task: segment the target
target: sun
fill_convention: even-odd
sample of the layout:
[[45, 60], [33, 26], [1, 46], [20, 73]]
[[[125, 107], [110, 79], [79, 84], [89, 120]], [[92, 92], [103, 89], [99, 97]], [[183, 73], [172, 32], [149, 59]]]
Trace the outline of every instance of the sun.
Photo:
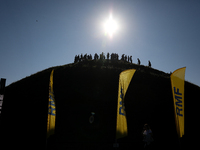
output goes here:
[[105, 35], [107, 35], [111, 38], [112, 38], [114, 34], [115, 34], [118, 29], [118, 25], [116, 21], [113, 19], [112, 14], [110, 14], [109, 18], [105, 21], [104, 25]]

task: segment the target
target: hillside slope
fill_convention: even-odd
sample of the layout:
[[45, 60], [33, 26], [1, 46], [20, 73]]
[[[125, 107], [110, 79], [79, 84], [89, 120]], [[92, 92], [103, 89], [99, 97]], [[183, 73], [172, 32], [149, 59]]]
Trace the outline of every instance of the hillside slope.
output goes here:
[[[54, 69], [54, 91], [56, 102], [57, 111], [56, 126], [56, 134], [49, 139], [48, 143], [49, 149], [83, 148], [100, 149], [105, 148], [112, 149], [115, 141], [116, 114], [119, 76], [120, 72], [124, 70], [133, 68], [137, 70], [129, 86], [125, 99], [128, 127], [129, 132], [127, 137], [117, 140], [120, 144], [120, 148], [130, 148], [137, 147], [137, 149], [142, 148], [142, 138], [141, 134], [144, 124], [148, 123], [151, 127], [154, 134], [155, 144], [157, 147], [163, 146], [163, 141], [168, 141], [166, 147], [179, 146], [175, 128], [173, 104], [172, 93], [171, 88], [170, 75], [155, 69], [119, 61], [103, 60], [90, 60], [87, 61], [49, 68], [14, 83], [6, 87], [5, 99], [3, 104], [1, 128], [2, 132], [1, 137], [4, 144], [8, 147], [14, 145], [6, 143], [12, 143], [17, 147], [27, 148], [27, 144], [31, 147], [45, 147], [46, 143], [46, 132], [47, 110], [49, 78], [52, 69]], [[194, 117], [197, 117], [198, 112], [193, 105], [196, 100], [194, 93], [200, 93], [199, 87], [185, 81], [185, 135], [182, 141], [182, 145], [189, 146], [194, 143], [194, 132], [190, 132], [194, 125]], [[93, 124], [89, 123], [89, 119], [91, 112], [95, 112]]]

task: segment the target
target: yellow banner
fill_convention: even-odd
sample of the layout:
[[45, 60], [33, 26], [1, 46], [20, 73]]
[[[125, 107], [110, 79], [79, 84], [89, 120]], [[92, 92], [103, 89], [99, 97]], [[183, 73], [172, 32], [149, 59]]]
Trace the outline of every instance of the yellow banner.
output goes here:
[[125, 95], [132, 78], [136, 70], [134, 69], [128, 69], [130, 70], [126, 70], [120, 73], [119, 80], [118, 98], [117, 114], [117, 118], [116, 133], [116, 139], [124, 137], [128, 135], [127, 123], [126, 116], [124, 100]]
[[48, 113], [47, 128], [47, 139], [50, 135], [54, 134], [55, 128], [56, 113], [56, 109], [54, 96], [53, 87], [53, 75], [54, 71], [53, 69], [50, 76], [49, 91], [49, 96], [48, 109]]
[[185, 69], [186, 69], [185, 67], [183, 68], [178, 69], [171, 74], [171, 81], [172, 89], [174, 104], [175, 119], [177, 132], [179, 137], [182, 137], [184, 134], [184, 91]]

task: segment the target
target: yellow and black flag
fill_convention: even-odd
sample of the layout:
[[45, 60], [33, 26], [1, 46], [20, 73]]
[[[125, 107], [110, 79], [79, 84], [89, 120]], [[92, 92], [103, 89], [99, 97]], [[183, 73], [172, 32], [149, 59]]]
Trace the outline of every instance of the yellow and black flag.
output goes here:
[[173, 95], [174, 105], [175, 119], [177, 132], [179, 137], [182, 137], [184, 134], [184, 89], [185, 71], [186, 67], [175, 70], [170, 76], [171, 78], [172, 91]]
[[116, 133], [116, 139], [118, 139], [124, 137], [128, 135], [127, 122], [126, 118], [126, 114], [124, 100], [125, 95], [132, 78], [136, 70], [134, 69], [128, 69], [130, 70], [126, 70], [120, 73], [119, 80], [118, 98], [117, 111], [117, 116]]
[[55, 101], [53, 89], [53, 75], [54, 71], [53, 69], [50, 76], [49, 89], [49, 93], [48, 108], [48, 112], [47, 127], [47, 139], [50, 135], [54, 134], [55, 130], [55, 126], [56, 114], [56, 110]]

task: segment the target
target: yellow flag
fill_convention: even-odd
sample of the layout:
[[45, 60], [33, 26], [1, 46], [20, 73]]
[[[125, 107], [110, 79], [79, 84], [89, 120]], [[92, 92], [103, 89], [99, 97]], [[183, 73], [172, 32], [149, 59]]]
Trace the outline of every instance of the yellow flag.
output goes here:
[[117, 117], [116, 134], [116, 139], [124, 137], [128, 135], [127, 123], [126, 116], [124, 100], [125, 95], [131, 80], [136, 70], [134, 69], [128, 69], [130, 70], [126, 70], [120, 73], [119, 80], [118, 98], [117, 111]]
[[49, 90], [49, 94], [48, 109], [48, 113], [47, 128], [47, 139], [50, 135], [54, 134], [55, 128], [56, 111], [55, 101], [54, 97], [53, 86], [53, 76], [54, 70], [52, 70], [50, 77]]
[[172, 89], [174, 104], [175, 119], [177, 132], [179, 137], [182, 137], [184, 134], [184, 91], [185, 69], [186, 69], [185, 67], [183, 68], [178, 69], [171, 74], [171, 81]]

